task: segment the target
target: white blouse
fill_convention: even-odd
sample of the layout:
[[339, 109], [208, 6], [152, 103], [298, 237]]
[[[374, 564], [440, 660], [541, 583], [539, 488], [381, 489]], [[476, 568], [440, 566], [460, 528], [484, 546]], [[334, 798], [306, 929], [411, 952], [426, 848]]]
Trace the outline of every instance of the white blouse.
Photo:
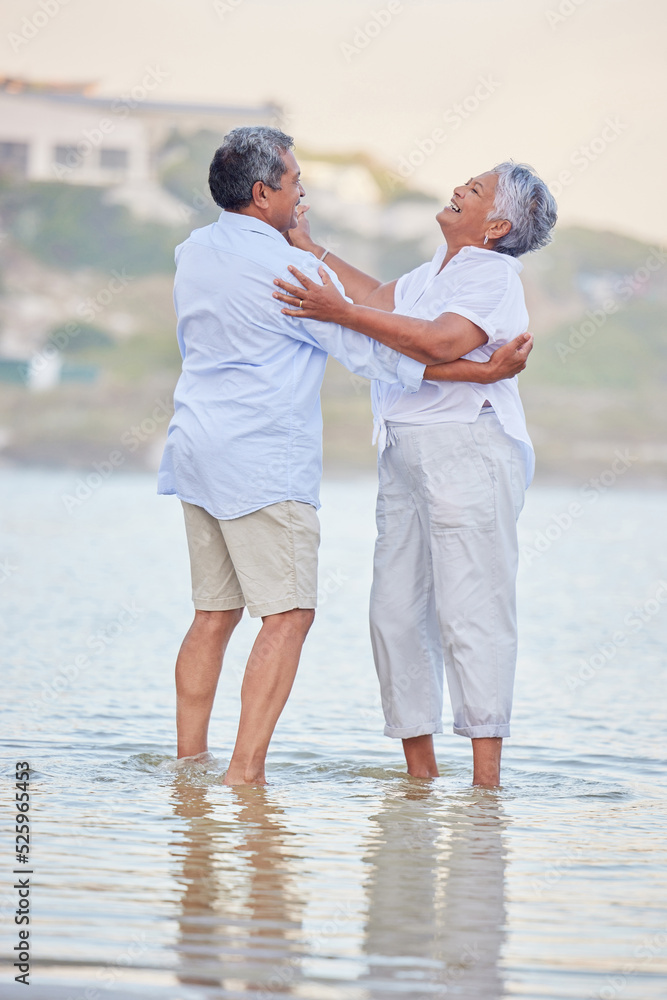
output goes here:
[[[437, 249], [433, 259], [400, 278], [395, 289], [395, 313], [432, 320], [447, 312], [457, 313], [479, 326], [488, 335], [488, 342], [464, 356], [469, 360], [486, 362], [494, 351], [528, 329], [528, 317], [519, 273], [524, 267], [515, 257], [476, 247], [465, 247], [440, 271], [448, 247], [444, 244]], [[380, 454], [387, 444], [387, 426], [394, 423], [421, 425], [442, 422], [473, 423], [486, 399], [491, 403], [506, 433], [521, 443], [526, 462], [527, 486], [531, 482], [534, 470], [534, 452], [527, 430], [516, 377], [488, 385], [459, 382], [440, 382], [424, 381], [416, 393], [405, 393], [399, 383], [373, 382], [371, 394], [375, 424], [374, 442], [378, 441]]]

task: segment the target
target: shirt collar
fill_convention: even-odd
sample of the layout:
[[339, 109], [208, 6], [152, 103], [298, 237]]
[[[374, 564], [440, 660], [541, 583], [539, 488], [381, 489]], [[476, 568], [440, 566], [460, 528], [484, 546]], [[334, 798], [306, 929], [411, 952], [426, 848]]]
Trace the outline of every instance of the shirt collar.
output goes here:
[[[523, 265], [517, 258], [481, 247], [471, 246], [465, 246], [453, 257], [451, 263], [456, 260], [462, 260], [467, 257], [471, 257], [481, 259], [485, 256], [493, 255], [494, 259], [501, 258], [518, 274], [523, 270]], [[447, 250], [447, 244], [443, 243], [436, 251], [432, 264], [437, 272], [441, 265]]]
[[286, 242], [282, 233], [273, 227], [263, 221], [252, 216], [223, 210], [220, 215], [216, 225], [225, 228], [229, 227], [246, 231], [259, 233], [282, 242]]
[[447, 251], [447, 244], [443, 242], [436, 250], [431, 262], [429, 270], [428, 279], [431, 280], [440, 270], [443, 261]]

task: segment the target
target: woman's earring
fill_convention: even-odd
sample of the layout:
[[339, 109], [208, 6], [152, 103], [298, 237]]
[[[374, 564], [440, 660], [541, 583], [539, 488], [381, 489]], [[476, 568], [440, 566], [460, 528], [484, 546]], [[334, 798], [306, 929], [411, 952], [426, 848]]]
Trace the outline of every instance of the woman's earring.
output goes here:
[[484, 245], [486, 245], [487, 244], [489, 239], [488, 236], [489, 235], [485, 235], [484, 241]]

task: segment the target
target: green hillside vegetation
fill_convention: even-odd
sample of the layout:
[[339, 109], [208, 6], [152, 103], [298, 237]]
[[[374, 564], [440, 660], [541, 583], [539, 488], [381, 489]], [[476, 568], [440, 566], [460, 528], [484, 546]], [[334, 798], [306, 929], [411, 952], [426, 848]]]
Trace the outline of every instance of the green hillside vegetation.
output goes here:
[[535, 304], [540, 315], [549, 299], [558, 304], [558, 312], [566, 311], [568, 315], [544, 328], [536, 328], [536, 344], [526, 378], [550, 385], [583, 388], [620, 388], [640, 390], [667, 384], [667, 342], [663, 333], [667, 303], [667, 254], [639, 242], [610, 234], [571, 229], [559, 232], [553, 245], [541, 252], [541, 259], [525, 263], [529, 296], [538, 300]]
[[621, 235], [576, 228], [562, 228], [551, 246], [525, 261], [524, 283], [536, 341], [527, 370], [520, 376], [522, 396], [538, 455], [538, 474], [545, 478], [584, 483], [595, 469], [604, 470], [617, 449], [630, 448], [635, 458], [623, 481], [664, 482], [667, 472], [665, 441], [667, 437], [667, 421], [663, 405], [667, 383], [667, 347], [663, 333], [667, 304], [667, 257], [659, 248]]
[[554, 317], [566, 313], [546, 326], [535, 326], [536, 344], [525, 379], [528, 383], [596, 389], [630, 389], [638, 391], [667, 384], [667, 341], [663, 335], [667, 303], [667, 256], [658, 248], [619, 235], [572, 228], [558, 232], [553, 244], [532, 258], [524, 258], [529, 309], [541, 318], [553, 303]]
[[[528, 380], [538, 380], [550, 385], [590, 388], [601, 386], [639, 391], [654, 387], [667, 387], [667, 343], [661, 330], [665, 321], [665, 306], [658, 302], [638, 300], [628, 303], [623, 311], [607, 317], [602, 325], [589, 337], [577, 336], [579, 324], [560, 324], [546, 335], [535, 351]], [[574, 343], [581, 346], [570, 347], [574, 335]]]
[[18, 245], [47, 265], [63, 269], [90, 267], [106, 271], [125, 269], [133, 275], [172, 272], [174, 247], [188, 234], [190, 226], [173, 227], [154, 222], [138, 221], [125, 206], [109, 204], [105, 199], [107, 189], [89, 186], [77, 186], [65, 183], [13, 183], [5, 178], [0, 178], [0, 216], [4, 230]]

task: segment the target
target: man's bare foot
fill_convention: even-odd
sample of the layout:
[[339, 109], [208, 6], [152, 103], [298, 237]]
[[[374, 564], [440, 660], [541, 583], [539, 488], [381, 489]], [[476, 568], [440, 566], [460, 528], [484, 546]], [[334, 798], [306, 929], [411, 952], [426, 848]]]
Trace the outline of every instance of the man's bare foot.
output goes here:
[[315, 610], [295, 608], [288, 611], [263, 617], [262, 624], [247, 663], [241, 690], [241, 714], [234, 748], [224, 783], [228, 785], [266, 785], [265, 762], [271, 737], [289, 694], [296, 674], [303, 643], [314, 618]]
[[241, 768], [235, 768], [230, 766], [223, 780], [223, 784], [231, 786], [238, 785], [247, 785], [262, 786], [268, 784], [266, 778], [264, 770], [253, 773], [249, 771], [245, 771]]

